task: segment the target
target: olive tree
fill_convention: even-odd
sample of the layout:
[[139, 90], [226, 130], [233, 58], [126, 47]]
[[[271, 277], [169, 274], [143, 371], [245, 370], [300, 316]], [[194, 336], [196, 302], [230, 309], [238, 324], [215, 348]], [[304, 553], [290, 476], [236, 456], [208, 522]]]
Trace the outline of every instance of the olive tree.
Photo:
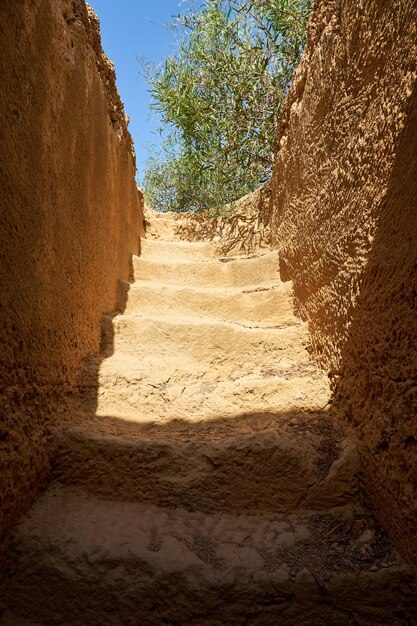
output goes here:
[[305, 42], [307, 20], [311, 7], [311, 0], [205, 0], [198, 4], [194, 4], [175, 18], [171, 25], [181, 36], [176, 50], [161, 66], [145, 65], [144, 70], [153, 99], [151, 106], [159, 114], [162, 134], [166, 137], [158, 152], [151, 154], [147, 164], [144, 186], [150, 202], [162, 210], [198, 210], [219, 207], [234, 200], [255, 188], [261, 180], [269, 177], [273, 164], [275, 148], [274, 144], [282, 106]]

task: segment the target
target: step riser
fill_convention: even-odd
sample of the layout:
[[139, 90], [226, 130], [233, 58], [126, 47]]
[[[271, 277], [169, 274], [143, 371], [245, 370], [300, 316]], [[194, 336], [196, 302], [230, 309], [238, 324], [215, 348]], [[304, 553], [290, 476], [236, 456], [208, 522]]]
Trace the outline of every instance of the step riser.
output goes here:
[[290, 324], [295, 322], [289, 288], [272, 289], [248, 294], [240, 293], [225, 294], [221, 292], [217, 293], [206, 293], [202, 291], [181, 289], [175, 290], [156, 286], [150, 289], [145, 282], [135, 283], [129, 292], [126, 310], [126, 314], [139, 314], [145, 317], [153, 315], [157, 312], [158, 316], [172, 315], [189, 317], [192, 315], [196, 317], [211, 317], [231, 322], [238, 322], [248, 325], [270, 326]]
[[277, 260], [275, 254], [269, 254], [257, 258], [232, 261], [225, 263], [218, 261], [209, 262], [183, 263], [172, 264], [155, 261], [149, 261], [145, 258], [133, 257], [133, 264], [135, 280], [146, 280], [159, 281], [173, 285], [178, 285], [198, 287], [234, 287], [257, 286], [262, 283], [278, 281]]
[[160, 218], [153, 221], [149, 229], [147, 229], [147, 235], [151, 241], [177, 242], [181, 241], [181, 240], [178, 234], [178, 225], [175, 220]]
[[148, 503], [168, 507], [182, 507], [191, 511], [240, 513], [285, 512], [292, 510], [316, 510], [342, 506], [357, 499], [360, 466], [357, 455], [351, 447], [340, 452], [340, 457], [324, 473], [316, 452], [308, 444], [283, 442], [277, 438], [259, 436], [233, 442], [218, 448], [202, 443], [180, 444], [176, 447], [163, 442], [137, 442], [133, 445], [119, 444], [117, 439], [103, 442], [66, 433], [57, 441], [54, 459], [53, 475], [55, 480], [66, 485], [81, 487], [98, 497], [120, 501]]
[[170, 242], [161, 240], [141, 239], [141, 257], [152, 260], [157, 260], [161, 262], [165, 262], [174, 259], [177, 261], [208, 260], [217, 257], [216, 249], [214, 244], [197, 242]]
[[[200, 586], [197, 576], [191, 583], [180, 575], [161, 575], [157, 569], [151, 571], [147, 563], [133, 559], [121, 564], [103, 561], [94, 564], [94, 571], [87, 573], [87, 566], [81, 571], [69, 564], [63, 569], [63, 561], [56, 554], [47, 555], [34, 553], [27, 567], [31, 572], [23, 570], [13, 588], [5, 592], [9, 599], [9, 605], [16, 608], [13, 616], [1, 622], [2, 626], [21, 626], [15, 615], [28, 619], [28, 625], [47, 625], [83, 626], [96, 624], [102, 626], [160, 626], [166, 624], [181, 626], [243, 626], [249, 624], [256, 626], [318, 626], [325, 625], [350, 626], [354, 625], [363, 626], [393, 624], [404, 626], [416, 623], [417, 614], [410, 588], [410, 577], [405, 571], [388, 569], [376, 582], [365, 576], [359, 577], [353, 573], [332, 586], [330, 594], [321, 590], [311, 575], [305, 580], [280, 584], [245, 583], [232, 579], [226, 584]], [[45, 564], [46, 556], [51, 563]]]
[[227, 364], [243, 366], [244, 371], [247, 364], [253, 364], [248, 371], [253, 371], [253, 365], [258, 363], [262, 367], [272, 368], [279, 360], [287, 355], [291, 357], [291, 363], [308, 363], [308, 355], [305, 349], [305, 333], [303, 325], [296, 325], [275, 329], [258, 328], [254, 329], [243, 327], [237, 324], [213, 323], [196, 324], [170, 323], [159, 320], [152, 321], [136, 317], [119, 316], [109, 321], [102, 338], [102, 348], [105, 354], [121, 353], [140, 356], [151, 356], [155, 360], [172, 356], [195, 359], [200, 367], [224, 369], [227, 376]]

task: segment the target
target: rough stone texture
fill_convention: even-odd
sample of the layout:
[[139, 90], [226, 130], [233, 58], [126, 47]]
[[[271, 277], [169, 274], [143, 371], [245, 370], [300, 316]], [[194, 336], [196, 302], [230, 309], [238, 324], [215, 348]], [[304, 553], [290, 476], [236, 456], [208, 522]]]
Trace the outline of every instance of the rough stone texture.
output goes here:
[[294, 282], [296, 308], [301, 317], [309, 321], [314, 352], [323, 365], [333, 365], [339, 362], [341, 346], [348, 336], [351, 316], [360, 287], [360, 278], [377, 232], [378, 220], [388, 192], [399, 136], [404, 125], [416, 75], [417, 7], [412, 0], [358, 2], [353, 0], [320, 0], [316, 5], [310, 27], [310, 40], [294, 82], [281, 125], [278, 154], [273, 181], [273, 237], [279, 248], [282, 269]]
[[0, 98], [0, 254], [1, 258], [0, 277], [1, 292], [0, 321], [2, 349], [0, 359], [1, 417], [0, 436], [0, 537], [30, 503], [48, 474], [48, 440], [52, 430], [68, 416], [76, 390], [83, 358], [99, 349], [101, 313], [115, 309], [118, 279], [128, 279], [130, 254], [138, 252], [138, 238], [142, 228], [142, 197], [135, 185], [135, 161], [122, 104], [115, 88], [114, 71], [101, 49], [98, 22], [83, 1], [23, 0], [3, 0], [0, 4], [0, 72], [2, 79]]
[[397, 150], [385, 205], [380, 215], [376, 236], [362, 280], [361, 292], [353, 316], [350, 337], [343, 351], [335, 398], [335, 409], [355, 428], [361, 439], [369, 488], [385, 522], [391, 527], [404, 552], [417, 565], [417, 504], [415, 495], [417, 483], [417, 323], [417, 131], [417, 90], [415, 88], [410, 106], [410, 113]]
[[310, 324], [312, 350], [320, 364], [329, 368], [335, 384], [335, 409], [354, 427], [359, 438], [369, 491], [379, 512], [415, 564], [417, 560], [415, 484], [416, 468], [416, 264], [417, 234], [416, 209], [416, 148], [417, 4], [412, 0], [369, 0], [317, 0], [310, 24], [309, 42], [290, 93], [279, 135], [279, 150], [272, 184], [271, 221], [272, 235], [280, 255], [281, 277], [294, 280], [295, 307], [299, 315]]
[[109, 417], [79, 418], [57, 436], [53, 467], [53, 480], [62, 484], [81, 487], [92, 495], [108, 500], [157, 504], [166, 508], [180, 506], [193, 511], [239, 513], [243, 511], [255, 514], [260, 512], [319, 511], [345, 506], [357, 506], [359, 502], [360, 464], [356, 450], [327, 415], [294, 410], [278, 414], [251, 414], [227, 419], [190, 423], [185, 419], [172, 421], [163, 425], [149, 424], [143, 425]]
[[266, 183], [263, 187], [247, 195], [230, 205], [230, 210], [225, 206], [226, 214], [219, 216], [212, 216], [210, 212], [178, 214], [173, 212], [157, 213], [147, 206], [145, 208], [146, 218], [149, 229], [149, 236], [159, 238], [167, 238], [171, 240], [202, 241], [211, 241], [217, 253], [226, 256], [241, 254], [254, 254], [262, 250], [270, 249], [269, 209], [270, 183]]
[[82, 626], [190, 625], [195, 626], [247, 625], [268, 626], [376, 626], [416, 624], [417, 610], [411, 591], [410, 573], [372, 518], [361, 510], [317, 515], [302, 514], [261, 516], [192, 513], [178, 508], [163, 509], [150, 505], [100, 500], [73, 489], [55, 487], [42, 496], [16, 534], [16, 558], [13, 578], [0, 588], [9, 608], [0, 616], [1, 626], [41, 625]]
[[[130, 289], [125, 313], [105, 322], [101, 353], [85, 364], [83, 400], [75, 418], [56, 433], [51, 484], [16, 530], [0, 586], [0, 626], [78, 625], [229, 625], [296, 626], [411, 625], [417, 621], [412, 574], [373, 517], [363, 499], [360, 462], [354, 445], [332, 418], [328, 409], [329, 389], [326, 375], [312, 364], [301, 337], [308, 335], [306, 325], [287, 313], [291, 306], [290, 284], [280, 285], [275, 255], [214, 259], [212, 243], [144, 240], [141, 258], [134, 259], [136, 281]], [[189, 293], [181, 301], [173, 295], [186, 287]], [[273, 310], [268, 329], [264, 327], [267, 309]], [[162, 306], [159, 291], [163, 291], [166, 306]], [[280, 303], [273, 295], [281, 290]], [[141, 293], [147, 282], [152, 289]], [[161, 260], [168, 266], [161, 272]]]

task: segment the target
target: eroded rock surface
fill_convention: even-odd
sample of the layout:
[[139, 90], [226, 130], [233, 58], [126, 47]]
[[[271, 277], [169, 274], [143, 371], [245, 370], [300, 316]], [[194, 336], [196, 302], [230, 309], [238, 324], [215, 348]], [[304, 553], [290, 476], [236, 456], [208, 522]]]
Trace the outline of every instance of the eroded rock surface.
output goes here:
[[53, 483], [16, 532], [8, 561], [11, 566], [0, 590], [4, 601], [0, 624], [118, 625], [133, 624], [235, 625], [409, 624], [417, 619], [411, 573], [362, 502], [360, 461], [354, 444], [335, 423], [329, 410], [329, 387], [325, 374], [314, 366], [306, 350], [307, 327], [291, 314], [292, 286], [279, 280], [276, 254], [259, 250], [258, 255], [219, 257], [217, 245], [204, 242], [164, 241], [160, 236], [179, 226], [177, 217], [168, 225], [166, 217], [151, 228], [158, 239], [142, 242], [142, 256], [133, 260], [136, 281], [129, 288], [125, 313], [103, 319], [102, 353], [86, 361], [80, 407], [72, 422], [55, 435], [53, 447]]
[[102, 51], [97, 20], [82, 0], [3, 0], [0, 4], [0, 71], [2, 84], [0, 98], [1, 157], [0, 162], [0, 329], [2, 347], [0, 357], [0, 552], [4, 534], [33, 500], [49, 474], [48, 441], [54, 429], [69, 417], [79, 381], [82, 359], [100, 348], [100, 315], [115, 308], [118, 280], [128, 278], [130, 254], [138, 252], [138, 237], [142, 229], [142, 198], [135, 185], [135, 161], [122, 104], [115, 86], [114, 70]]
[[279, 250], [282, 278], [293, 280], [296, 313], [308, 321], [311, 334], [310, 348], [317, 362], [330, 369], [335, 389], [335, 408], [344, 423], [352, 427], [360, 443], [360, 450], [365, 466], [364, 476], [375, 506], [416, 568], [417, 564], [416, 504], [417, 436], [417, 322], [416, 297], [417, 237], [416, 183], [417, 159], [417, 4], [412, 0], [316, 1], [309, 28], [309, 41], [288, 98], [279, 136], [279, 148], [272, 185], [271, 237]]
[[29, 519], [19, 532], [20, 548], [23, 552], [13, 584], [8, 592], [8, 602], [17, 612], [7, 612], [0, 620], [2, 626], [21, 624], [109, 625], [162, 624], [219, 626], [223, 623], [289, 626], [333, 624], [344, 625], [411, 624], [416, 617], [414, 602], [409, 592], [410, 575], [371, 518], [362, 512], [322, 515], [259, 516], [191, 513], [177, 508], [161, 509], [155, 506], [93, 499], [75, 491], [59, 488], [49, 492], [38, 502]]

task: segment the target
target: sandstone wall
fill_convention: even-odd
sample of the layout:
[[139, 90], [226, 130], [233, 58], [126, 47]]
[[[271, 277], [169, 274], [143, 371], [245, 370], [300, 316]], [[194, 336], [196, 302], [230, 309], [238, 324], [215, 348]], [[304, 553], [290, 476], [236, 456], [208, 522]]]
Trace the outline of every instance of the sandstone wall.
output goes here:
[[417, 568], [417, 307], [417, 88], [415, 86], [405, 126], [398, 145], [384, 205], [381, 209], [374, 240], [361, 281], [360, 294], [354, 311], [348, 340], [342, 351], [342, 357], [338, 376], [335, 381], [335, 408], [345, 421], [354, 427], [360, 439], [369, 491], [384, 520], [392, 529], [404, 551]]
[[135, 184], [135, 159], [122, 105], [115, 86], [114, 69], [102, 52], [97, 20], [82, 0], [2, 0], [0, 7], [0, 236], [1, 341], [0, 362], [0, 508], [1, 536], [32, 500], [48, 474], [48, 440], [53, 429], [70, 416], [83, 358], [99, 349], [101, 313], [115, 309], [118, 279], [128, 279], [130, 254], [137, 253], [143, 223], [142, 198]]
[[365, 466], [365, 478], [376, 508], [412, 560], [417, 563], [416, 506], [415, 497], [417, 458], [416, 406], [417, 342], [416, 310], [417, 226], [416, 188], [417, 140], [416, 117], [417, 29], [417, 4], [412, 0], [317, 0], [309, 27], [309, 42], [288, 99], [279, 134], [279, 150], [272, 185], [271, 221], [273, 240], [279, 251], [282, 277], [294, 280], [296, 312], [311, 325], [311, 348], [319, 363], [330, 370], [335, 390], [335, 410], [356, 430]]

